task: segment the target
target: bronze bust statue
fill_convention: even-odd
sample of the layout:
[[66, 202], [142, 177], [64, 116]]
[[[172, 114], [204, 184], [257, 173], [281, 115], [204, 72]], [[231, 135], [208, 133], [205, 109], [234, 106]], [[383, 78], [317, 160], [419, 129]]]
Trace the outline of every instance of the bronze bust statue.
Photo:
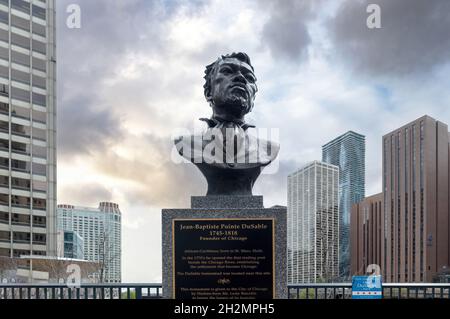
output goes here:
[[244, 53], [234, 53], [220, 57], [216, 62], [206, 66], [205, 77], [204, 94], [213, 111], [212, 117], [207, 119], [203, 118], [201, 120], [207, 123], [208, 127], [205, 133], [200, 136], [183, 136], [176, 139], [175, 144], [180, 155], [187, 159], [196, 165], [205, 177], [208, 183], [208, 190], [207, 195], [244, 195], [251, 196], [253, 186], [263, 169], [277, 157], [279, 150], [279, 144], [258, 138], [248, 133], [248, 129], [255, 127], [245, 122], [245, 115], [252, 111], [257, 90], [255, 74], [248, 55]]

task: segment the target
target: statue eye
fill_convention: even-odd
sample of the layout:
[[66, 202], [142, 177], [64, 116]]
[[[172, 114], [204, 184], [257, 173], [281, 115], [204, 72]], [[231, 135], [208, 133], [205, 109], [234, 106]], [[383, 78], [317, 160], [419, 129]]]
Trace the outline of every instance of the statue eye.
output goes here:
[[222, 68], [220, 72], [225, 75], [231, 74], [232, 72], [232, 70], [231, 69], [227, 67], [228, 68]]

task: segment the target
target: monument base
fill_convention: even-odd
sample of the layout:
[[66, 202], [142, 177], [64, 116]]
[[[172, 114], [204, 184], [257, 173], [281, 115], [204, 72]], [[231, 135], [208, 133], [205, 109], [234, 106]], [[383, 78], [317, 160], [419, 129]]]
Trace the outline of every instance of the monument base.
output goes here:
[[287, 299], [287, 255], [286, 223], [287, 213], [285, 207], [263, 208], [263, 196], [204, 196], [206, 197], [191, 197], [191, 209], [162, 209], [163, 298], [173, 299]]

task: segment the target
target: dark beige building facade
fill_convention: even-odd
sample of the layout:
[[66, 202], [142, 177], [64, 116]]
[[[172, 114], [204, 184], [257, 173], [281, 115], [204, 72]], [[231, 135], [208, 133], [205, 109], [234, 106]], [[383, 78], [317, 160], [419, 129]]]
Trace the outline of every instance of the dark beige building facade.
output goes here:
[[[356, 274], [365, 263], [376, 262], [371, 253], [381, 245], [381, 260], [380, 264], [384, 282], [432, 282], [436, 274], [449, 268], [450, 260], [449, 178], [450, 152], [448, 126], [428, 116], [424, 116], [390, 133], [383, 136], [383, 191], [380, 199], [378, 194], [375, 203], [381, 203], [381, 211], [376, 211], [376, 221], [369, 218], [364, 224], [364, 211], [373, 204], [373, 199], [368, 198], [353, 207], [351, 239], [352, 251], [352, 271]], [[373, 240], [372, 232], [364, 232], [365, 227], [378, 223], [378, 215], [382, 217], [381, 238]], [[368, 242], [367, 252], [359, 247]]]
[[352, 205], [351, 218], [351, 226], [352, 224], [350, 243], [351, 241], [351, 273], [354, 275], [364, 275], [369, 265], [374, 264], [381, 265], [382, 251], [382, 236], [383, 217], [382, 212], [383, 198], [383, 194], [382, 193], [365, 198], [362, 202]]

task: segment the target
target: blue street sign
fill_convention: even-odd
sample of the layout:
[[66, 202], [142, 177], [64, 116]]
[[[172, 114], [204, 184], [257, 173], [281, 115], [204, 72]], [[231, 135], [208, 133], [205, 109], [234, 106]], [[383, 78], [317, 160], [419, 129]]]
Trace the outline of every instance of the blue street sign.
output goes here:
[[352, 279], [352, 299], [382, 299], [382, 281], [381, 276], [354, 276]]

